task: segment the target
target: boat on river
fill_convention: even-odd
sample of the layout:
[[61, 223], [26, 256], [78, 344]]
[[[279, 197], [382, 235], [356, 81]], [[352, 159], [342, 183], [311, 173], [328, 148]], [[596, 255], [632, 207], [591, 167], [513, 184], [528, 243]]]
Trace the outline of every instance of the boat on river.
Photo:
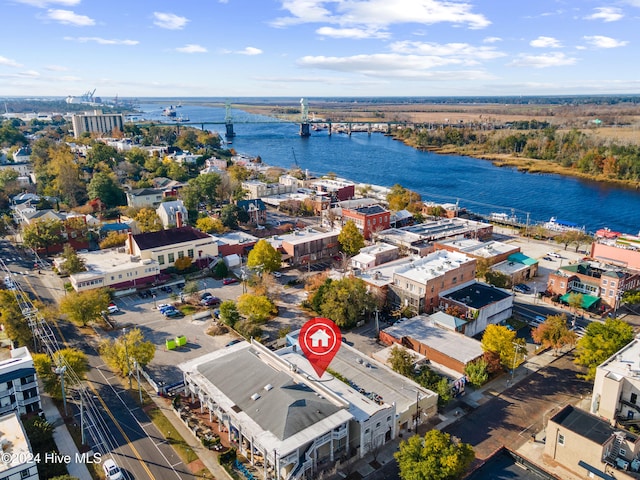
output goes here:
[[170, 106], [165, 108], [162, 113], [163, 116], [172, 117], [176, 117], [177, 115], [177, 113], [174, 106], [172, 105]]
[[550, 220], [543, 225], [545, 229], [556, 232], [579, 231], [586, 231], [584, 226], [580, 226], [574, 222], [559, 219], [555, 217], [551, 217]]

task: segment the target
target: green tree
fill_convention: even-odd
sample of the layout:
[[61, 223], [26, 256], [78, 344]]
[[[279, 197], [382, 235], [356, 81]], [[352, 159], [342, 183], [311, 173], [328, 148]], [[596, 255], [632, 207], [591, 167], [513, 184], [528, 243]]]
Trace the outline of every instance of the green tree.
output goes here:
[[92, 144], [86, 159], [87, 165], [93, 168], [97, 167], [101, 164], [106, 168], [112, 169], [124, 157], [113, 147], [109, 146], [102, 142], [98, 141]]
[[219, 279], [227, 276], [229, 271], [228, 267], [224, 261], [219, 261], [215, 264], [214, 271], [214, 277]]
[[33, 336], [31, 330], [26, 322], [15, 296], [24, 294], [7, 290], [0, 290], [0, 323], [3, 325], [6, 336], [19, 346], [27, 346], [32, 347], [33, 343]]
[[246, 223], [249, 219], [248, 213], [233, 203], [225, 206], [221, 210], [220, 215], [220, 219], [225, 227], [229, 229], [237, 229], [239, 222]]
[[532, 331], [532, 337], [535, 342], [541, 344], [546, 348], [553, 348], [557, 356], [558, 350], [566, 345], [575, 345], [577, 338], [576, 333], [568, 329], [567, 323], [567, 319], [565, 315], [554, 315], [548, 316], [545, 321]]
[[500, 359], [500, 363], [504, 368], [511, 369], [518, 366], [522, 361], [520, 351], [520, 347], [524, 348], [524, 339], [516, 339], [516, 332], [509, 330], [506, 326], [491, 324], [486, 328], [481, 341], [481, 345], [484, 352], [492, 352], [498, 355]]
[[356, 255], [365, 245], [363, 234], [358, 229], [353, 221], [349, 220], [343, 227], [338, 237], [338, 241], [341, 247], [341, 251], [350, 256]]
[[106, 339], [101, 342], [99, 348], [99, 352], [105, 359], [106, 363], [124, 377], [133, 374], [135, 368], [134, 361], [141, 367], [143, 367], [150, 363], [155, 354], [155, 346], [153, 342], [144, 340], [142, 332], [139, 328], [133, 328], [114, 339]]
[[163, 230], [162, 222], [156, 211], [150, 208], [142, 208], [134, 218], [141, 232], [155, 232]]
[[125, 195], [114, 174], [100, 171], [94, 174], [87, 187], [87, 192], [90, 199], [99, 199], [105, 204], [107, 208], [111, 208], [125, 204]]
[[186, 181], [189, 177], [188, 172], [186, 167], [174, 161], [169, 163], [167, 170], [167, 176], [172, 179], [178, 181]]
[[258, 269], [264, 272], [273, 272], [279, 270], [281, 267], [281, 253], [274, 248], [267, 240], [261, 238], [254, 246], [252, 250], [248, 253], [247, 265], [249, 268]]
[[349, 328], [355, 326], [358, 321], [365, 318], [366, 312], [371, 312], [376, 307], [375, 300], [372, 294], [368, 292], [365, 282], [361, 279], [354, 277], [349, 277], [331, 282], [328, 286], [323, 296], [323, 302], [320, 308], [320, 313], [325, 317], [332, 319], [340, 328]]
[[640, 303], [640, 290], [629, 290], [624, 293], [622, 299], [623, 302], [634, 305]]
[[41, 381], [46, 392], [54, 398], [58, 399], [62, 399], [62, 393], [60, 375], [55, 371], [57, 367], [67, 366], [64, 373], [65, 388], [73, 386], [76, 378], [82, 381], [89, 367], [87, 356], [81, 350], [74, 348], [65, 348], [54, 353], [53, 358], [46, 354], [36, 353], [32, 355], [36, 372]]
[[247, 293], [238, 297], [237, 306], [238, 312], [250, 321], [256, 323], [263, 323], [276, 314], [277, 310], [273, 302], [267, 297], [263, 295], [255, 295]]
[[415, 360], [415, 356], [406, 349], [396, 345], [390, 350], [389, 364], [394, 371], [406, 377], [412, 378], [413, 374]]
[[61, 313], [66, 314], [71, 321], [79, 325], [84, 326], [100, 317], [101, 312], [107, 309], [110, 300], [110, 296], [106, 289], [96, 289], [83, 292], [72, 292], [64, 296], [60, 302], [60, 309]]
[[478, 386], [478, 387], [485, 384], [488, 380], [489, 376], [488, 366], [488, 362], [483, 359], [476, 360], [478, 361], [468, 363], [465, 367], [464, 371], [472, 385]]
[[497, 271], [487, 270], [484, 276], [486, 282], [499, 288], [507, 288], [511, 281], [509, 277], [505, 274]]
[[231, 300], [228, 300], [221, 303], [220, 308], [220, 320], [227, 325], [233, 328], [240, 319], [240, 315], [235, 302]]
[[61, 257], [64, 259], [60, 266], [63, 272], [70, 275], [77, 273], [82, 272], [87, 270], [86, 265], [86, 261], [78, 255], [74, 248], [70, 244], [65, 244]]
[[62, 238], [63, 222], [56, 220], [41, 220], [33, 223], [24, 225], [22, 231], [22, 237], [25, 245], [35, 250], [43, 249], [48, 253], [48, 248], [62, 242]]
[[467, 444], [454, 441], [449, 434], [433, 429], [426, 433], [423, 437], [415, 435], [400, 443], [399, 449], [394, 455], [398, 463], [401, 480], [455, 480], [461, 478], [473, 461], [475, 456], [472, 447]]
[[585, 334], [577, 343], [575, 363], [588, 368], [588, 372], [581, 376], [587, 380], [594, 380], [596, 372], [597, 366], [633, 340], [634, 334], [632, 326], [619, 319], [607, 319], [605, 323], [593, 322], [589, 323], [585, 331]]

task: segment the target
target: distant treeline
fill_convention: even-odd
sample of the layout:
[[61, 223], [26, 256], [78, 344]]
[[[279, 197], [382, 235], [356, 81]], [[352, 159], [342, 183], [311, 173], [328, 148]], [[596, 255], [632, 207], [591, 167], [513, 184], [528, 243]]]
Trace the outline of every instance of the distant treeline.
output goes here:
[[119, 114], [125, 110], [122, 108], [115, 108], [107, 105], [93, 106], [88, 104], [76, 103], [68, 103], [64, 100], [50, 100], [14, 98], [0, 101], [0, 113], [21, 113], [56, 112], [60, 113], [75, 112], [82, 112], [95, 109], [99, 109], [106, 113], [114, 112]]
[[323, 97], [313, 97], [308, 99], [312, 101], [321, 101], [334, 103], [385, 104], [393, 105], [410, 104], [494, 104], [521, 105], [584, 105], [588, 104], [601, 105], [632, 104], [640, 104], [640, 95], [577, 95], [573, 96], [481, 96], [405, 97], [343, 97], [339, 98]]
[[475, 155], [492, 154], [507, 154], [514, 157], [526, 158], [544, 161], [578, 171], [597, 180], [619, 180], [635, 183], [640, 182], [640, 146], [631, 144], [619, 144], [589, 135], [576, 129], [568, 131], [559, 131], [553, 125], [539, 129], [507, 133], [503, 131], [484, 131], [467, 128], [448, 127], [440, 129], [424, 129], [416, 130], [409, 128], [397, 132], [394, 136], [408, 144], [423, 149], [440, 148], [448, 146], [459, 147], [458, 152], [468, 154], [471, 150]]

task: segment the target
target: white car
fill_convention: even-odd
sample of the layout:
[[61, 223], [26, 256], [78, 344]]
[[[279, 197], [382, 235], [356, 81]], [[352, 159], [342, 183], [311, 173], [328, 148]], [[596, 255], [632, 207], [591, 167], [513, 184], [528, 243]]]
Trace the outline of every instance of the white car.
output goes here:
[[116, 304], [115, 306], [114, 304], [108, 306], [108, 313], [113, 314], [119, 312], [119, 309]]
[[121, 470], [113, 460], [109, 459], [103, 463], [103, 467], [105, 475], [108, 480], [120, 480], [124, 478], [123, 474]]
[[4, 281], [5, 285], [8, 290], [12, 290], [16, 289], [16, 286], [13, 280], [10, 276], [7, 275], [4, 279]]
[[280, 272], [276, 271], [275, 270], [272, 274], [275, 278], [279, 278], [283, 275]]
[[553, 258], [562, 258], [560, 257], [562, 256], [557, 253], [553, 252], [549, 252], [548, 254], [547, 252], [547, 256], [549, 256]]

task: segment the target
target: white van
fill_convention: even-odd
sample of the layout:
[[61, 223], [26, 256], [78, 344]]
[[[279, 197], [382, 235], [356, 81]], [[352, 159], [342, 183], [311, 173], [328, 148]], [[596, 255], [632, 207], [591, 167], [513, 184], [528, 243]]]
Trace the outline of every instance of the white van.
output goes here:
[[103, 469], [107, 480], [120, 480], [124, 478], [122, 471], [112, 459], [107, 459], [103, 464]]

